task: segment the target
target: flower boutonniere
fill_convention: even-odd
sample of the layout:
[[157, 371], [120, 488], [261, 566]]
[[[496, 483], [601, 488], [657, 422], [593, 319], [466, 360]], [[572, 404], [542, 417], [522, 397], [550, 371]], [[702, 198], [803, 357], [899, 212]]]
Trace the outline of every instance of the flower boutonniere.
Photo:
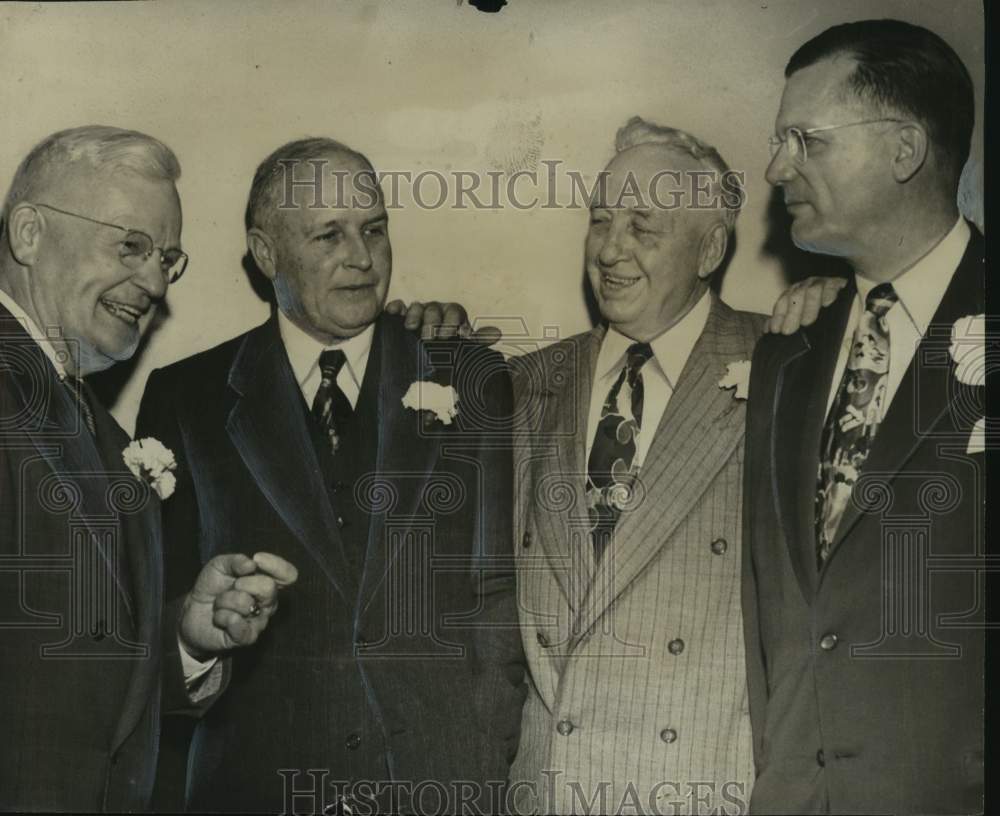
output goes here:
[[[954, 376], [961, 383], [975, 388], [985, 386], [986, 362], [986, 335], [985, 314], [962, 317], [953, 324], [951, 334], [950, 355], [955, 364]], [[981, 417], [974, 423], [967, 446], [967, 453], [977, 453], [985, 450], [985, 417]]]
[[459, 399], [454, 387], [441, 385], [430, 381], [415, 381], [409, 387], [402, 399], [403, 406], [409, 409], [433, 414], [434, 418], [446, 425], [450, 425], [458, 412], [457, 406]]
[[726, 374], [717, 382], [720, 389], [735, 388], [734, 399], [741, 400], [746, 400], [748, 396], [748, 390], [751, 364], [751, 360], [745, 360], [729, 363], [727, 366]]
[[176, 484], [176, 478], [173, 473], [176, 468], [176, 460], [172, 451], [154, 438], [149, 437], [132, 441], [123, 451], [124, 462], [135, 477], [151, 486], [161, 500], [167, 499], [174, 491]]
[[965, 316], [956, 321], [952, 326], [951, 335], [950, 355], [955, 364], [955, 377], [962, 383], [973, 386], [985, 386], [986, 361], [985, 346], [986, 333], [985, 314]]

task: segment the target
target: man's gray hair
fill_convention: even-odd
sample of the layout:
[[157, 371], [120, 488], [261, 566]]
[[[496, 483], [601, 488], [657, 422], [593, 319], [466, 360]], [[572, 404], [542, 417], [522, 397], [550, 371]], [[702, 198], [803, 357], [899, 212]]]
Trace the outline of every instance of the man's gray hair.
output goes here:
[[301, 162], [321, 158], [332, 153], [341, 153], [352, 157], [373, 170], [373, 166], [366, 156], [341, 142], [328, 137], [306, 137], [285, 144], [275, 150], [260, 163], [256, 170], [252, 181], [245, 213], [245, 226], [247, 230], [265, 227], [269, 218], [278, 207], [279, 181], [284, 181], [284, 174]]
[[700, 162], [716, 176], [710, 187], [724, 208], [723, 216], [728, 232], [733, 233], [737, 216], [744, 201], [745, 195], [740, 174], [733, 172], [716, 149], [685, 131], [649, 122], [638, 116], [634, 116], [616, 133], [615, 148], [617, 153], [645, 144], [660, 145], [687, 155]]
[[99, 172], [130, 171], [151, 179], [176, 182], [182, 171], [174, 152], [162, 142], [144, 133], [108, 126], [90, 125], [59, 131], [45, 138], [30, 151], [17, 168], [5, 199], [2, 218], [4, 225], [11, 209], [22, 201], [29, 200], [39, 191], [58, 179], [69, 166], [81, 163]]

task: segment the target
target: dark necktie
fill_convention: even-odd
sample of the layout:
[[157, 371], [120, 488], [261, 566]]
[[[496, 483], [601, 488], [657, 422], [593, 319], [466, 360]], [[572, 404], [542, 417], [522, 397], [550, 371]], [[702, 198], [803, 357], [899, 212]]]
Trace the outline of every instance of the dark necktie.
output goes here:
[[641, 367], [653, 355], [649, 343], [634, 343], [627, 350], [626, 363], [611, 388], [604, 403], [588, 462], [587, 496], [592, 538], [596, 553], [599, 558], [607, 545], [623, 508], [629, 504], [637, 468], [633, 467], [638, 434], [641, 430], [644, 391]]
[[882, 415], [887, 395], [890, 341], [885, 315], [898, 299], [891, 284], [883, 283], [872, 289], [869, 293], [853, 339], [845, 370], [823, 432], [820, 453], [816, 505], [817, 565], [821, 568], [830, 553], [839, 523], [868, 454]]
[[82, 379], [71, 375], [66, 375], [62, 382], [67, 387], [71, 394], [84, 423], [96, 440], [96, 424], [94, 415], [85, 384]]
[[313, 401], [311, 413], [329, 440], [331, 452], [335, 454], [338, 449], [342, 434], [353, 412], [352, 406], [346, 396], [337, 384], [337, 376], [347, 360], [342, 350], [327, 350], [320, 354], [319, 363], [322, 379]]

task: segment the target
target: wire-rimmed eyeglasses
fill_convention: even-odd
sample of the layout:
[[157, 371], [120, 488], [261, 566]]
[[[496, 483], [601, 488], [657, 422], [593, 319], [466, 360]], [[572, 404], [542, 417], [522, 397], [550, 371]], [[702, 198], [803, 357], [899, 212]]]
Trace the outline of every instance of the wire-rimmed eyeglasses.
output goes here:
[[128, 268], [138, 270], [152, 255], [154, 251], [159, 252], [159, 265], [169, 284], [175, 283], [184, 273], [189, 259], [186, 253], [179, 249], [157, 247], [150, 236], [141, 230], [129, 228], [92, 218], [88, 216], [66, 210], [43, 203], [34, 203], [38, 207], [42, 207], [55, 212], [84, 220], [99, 225], [116, 229], [125, 233], [124, 237], [119, 243], [119, 258]]
[[880, 123], [906, 121], [896, 118], [879, 118], [854, 122], [803, 129], [794, 126], [786, 129], [784, 137], [773, 135], [768, 138], [770, 153], [772, 160], [784, 144], [791, 159], [799, 164], [804, 164], [808, 159], [806, 137], [815, 133], [824, 132], [845, 128]]

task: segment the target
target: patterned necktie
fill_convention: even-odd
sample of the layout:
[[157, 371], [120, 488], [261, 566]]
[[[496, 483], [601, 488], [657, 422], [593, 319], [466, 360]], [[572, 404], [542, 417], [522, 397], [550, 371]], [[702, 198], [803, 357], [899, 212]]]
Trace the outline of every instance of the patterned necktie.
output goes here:
[[637, 469], [633, 465], [642, 419], [644, 391], [641, 367], [653, 355], [649, 343], [634, 343], [628, 348], [626, 364], [612, 386], [604, 403], [588, 462], [587, 498], [593, 544], [598, 558], [602, 554], [616, 525], [621, 512], [630, 502], [633, 483]]
[[885, 315], [898, 299], [890, 282], [872, 288], [869, 293], [853, 339], [845, 370], [823, 432], [817, 486], [816, 509], [817, 564], [821, 568], [830, 553], [839, 522], [850, 499], [852, 489], [868, 455], [884, 409], [888, 379], [890, 339]]
[[62, 381], [72, 395], [79, 412], [86, 426], [92, 435], [96, 440], [96, 423], [92, 407], [82, 379], [71, 375], [66, 375]]
[[351, 404], [346, 396], [337, 384], [337, 377], [346, 360], [344, 352], [340, 350], [326, 350], [319, 355], [319, 366], [323, 378], [314, 398], [311, 410], [312, 415], [328, 438], [332, 454], [336, 454], [342, 433], [353, 412]]

